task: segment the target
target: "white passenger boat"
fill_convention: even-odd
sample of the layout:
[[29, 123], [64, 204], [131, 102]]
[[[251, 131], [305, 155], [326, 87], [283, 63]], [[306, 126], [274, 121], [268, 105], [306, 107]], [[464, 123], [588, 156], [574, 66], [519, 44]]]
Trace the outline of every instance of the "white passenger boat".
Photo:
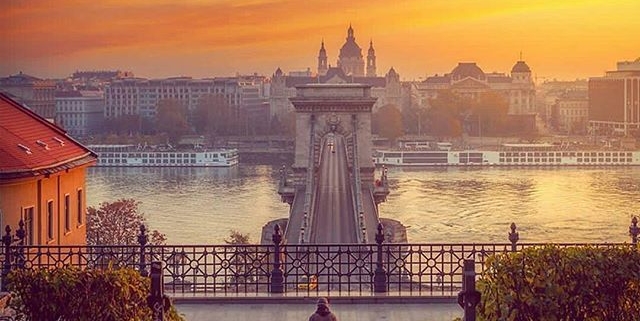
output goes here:
[[126, 145], [88, 145], [87, 147], [98, 154], [98, 160], [96, 166], [129, 167], [226, 167], [238, 165], [238, 153], [237, 149], [220, 149], [208, 150], [203, 148], [177, 149], [167, 146], [160, 147], [154, 146]]
[[496, 166], [619, 166], [640, 165], [640, 151], [602, 149], [566, 150], [552, 144], [503, 144], [499, 150], [377, 150], [374, 155], [374, 161], [376, 165], [398, 166], [474, 166], [479, 165]]

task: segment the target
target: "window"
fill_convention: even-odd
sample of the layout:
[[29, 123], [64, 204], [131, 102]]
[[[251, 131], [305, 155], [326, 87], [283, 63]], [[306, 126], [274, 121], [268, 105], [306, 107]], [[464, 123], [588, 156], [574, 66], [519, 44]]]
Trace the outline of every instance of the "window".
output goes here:
[[84, 210], [83, 205], [83, 193], [82, 189], [79, 189], [77, 192], [77, 222], [78, 226], [82, 225], [83, 223], [83, 214]]
[[70, 225], [70, 196], [69, 194], [65, 194], [64, 199], [64, 224], [65, 232], [69, 232], [71, 230]]
[[49, 200], [47, 203], [47, 240], [49, 240], [50, 241], [54, 239], [54, 207], [53, 200]]
[[34, 207], [23, 208], [23, 218], [25, 233], [25, 245], [34, 245], [34, 225], [33, 221], [34, 211]]

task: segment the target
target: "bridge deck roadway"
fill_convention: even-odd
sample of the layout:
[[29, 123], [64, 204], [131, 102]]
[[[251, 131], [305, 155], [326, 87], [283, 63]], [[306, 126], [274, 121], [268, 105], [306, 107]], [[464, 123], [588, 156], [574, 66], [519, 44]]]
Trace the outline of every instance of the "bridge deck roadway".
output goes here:
[[317, 191], [314, 202], [315, 206], [313, 221], [310, 238], [310, 243], [320, 244], [325, 243], [338, 243], [345, 244], [358, 242], [358, 232], [354, 210], [351, 180], [347, 162], [346, 150], [344, 140], [341, 135], [336, 135], [327, 138], [323, 148], [321, 148], [320, 163], [317, 181]]
[[[306, 228], [305, 233], [309, 233], [308, 238], [309, 243], [318, 244], [336, 243], [345, 244], [358, 243], [358, 236], [363, 232], [358, 224], [358, 214], [354, 213], [353, 199], [353, 177], [348, 165], [345, 138], [337, 134], [325, 139], [320, 150], [320, 164], [315, 177], [315, 194], [311, 194], [313, 208], [309, 214], [309, 224]], [[289, 222], [284, 235], [288, 244], [299, 244], [300, 232], [304, 220], [305, 202], [305, 187], [300, 187], [296, 192], [290, 212]], [[370, 187], [362, 186], [360, 193], [364, 222], [366, 227], [367, 243], [374, 243], [377, 226], [379, 221], [375, 203]]]

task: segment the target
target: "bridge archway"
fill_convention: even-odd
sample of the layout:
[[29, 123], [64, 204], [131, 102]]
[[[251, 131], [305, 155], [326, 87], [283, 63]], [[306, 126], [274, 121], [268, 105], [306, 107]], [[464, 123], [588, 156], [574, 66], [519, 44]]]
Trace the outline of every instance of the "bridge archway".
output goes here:
[[[309, 84], [296, 87], [298, 94], [290, 99], [296, 111], [296, 138], [294, 163], [292, 168], [297, 177], [296, 181], [304, 183], [304, 175], [310, 165], [317, 166], [317, 157], [322, 139], [331, 131], [343, 135], [347, 141], [348, 148], [352, 149], [357, 145], [357, 164], [362, 174], [362, 181], [368, 183], [373, 181], [374, 165], [372, 161], [371, 116], [372, 108], [377, 99], [371, 96], [371, 86], [362, 84]], [[348, 154], [350, 163], [354, 162], [351, 150]], [[313, 163], [309, 161], [313, 156]]]

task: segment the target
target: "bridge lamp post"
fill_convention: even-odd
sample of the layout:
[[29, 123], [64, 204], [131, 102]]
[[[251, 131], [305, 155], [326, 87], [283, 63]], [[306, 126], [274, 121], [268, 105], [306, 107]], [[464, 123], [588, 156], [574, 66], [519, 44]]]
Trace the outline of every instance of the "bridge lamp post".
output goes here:
[[375, 238], [377, 245], [377, 256], [376, 269], [374, 273], [374, 292], [380, 293], [387, 292], [387, 278], [386, 271], [383, 266], [382, 245], [384, 241], [383, 225], [379, 222], [377, 229], [377, 233]]

